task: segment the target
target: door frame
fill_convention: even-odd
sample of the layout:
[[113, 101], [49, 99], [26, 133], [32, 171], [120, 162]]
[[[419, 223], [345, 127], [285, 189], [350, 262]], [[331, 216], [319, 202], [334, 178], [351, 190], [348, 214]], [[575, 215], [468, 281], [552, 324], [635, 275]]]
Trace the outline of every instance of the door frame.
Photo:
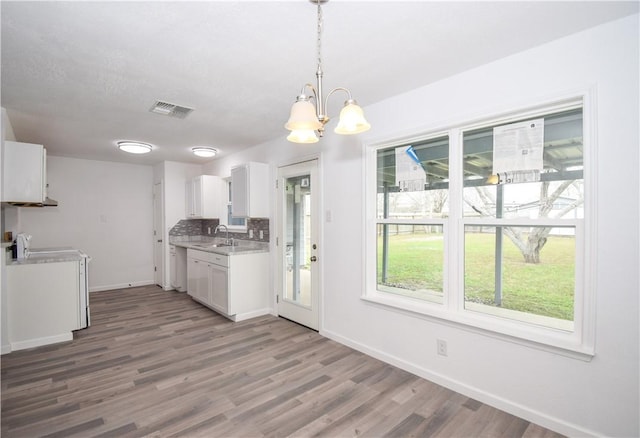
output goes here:
[[318, 153], [299, 157], [278, 163], [275, 170], [275, 179], [279, 185], [274, 184], [275, 196], [275, 221], [276, 239], [275, 238], [276, 277], [274, 283], [275, 288], [274, 295], [274, 314], [279, 317], [279, 303], [278, 297], [282, 297], [283, 289], [284, 251], [282, 231], [283, 225], [283, 209], [281, 205], [280, 192], [280, 168], [297, 165], [312, 161], [316, 161], [316, 179], [315, 184], [317, 187], [313, 194], [317, 208], [313, 219], [315, 220], [318, 248], [316, 253], [318, 259], [316, 263], [317, 278], [316, 281], [316, 308], [318, 324], [317, 330], [322, 333], [323, 327], [323, 299], [324, 295], [323, 291], [324, 263], [324, 241], [323, 237], [324, 231], [323, 224], [324, 190], [323, 179], [322, 154]]
[[[165, 250], [169, 247], [166, 243], [164, 227], [164, 182], [161, 180], [153, 184], [153, 261], [154, 268], [153, 279], [154, 284], [166, 289], [165, 278]], [[159, 212], [160, 217], [157, 216]], [[156, 241], [161, 240], [161, 242]]]

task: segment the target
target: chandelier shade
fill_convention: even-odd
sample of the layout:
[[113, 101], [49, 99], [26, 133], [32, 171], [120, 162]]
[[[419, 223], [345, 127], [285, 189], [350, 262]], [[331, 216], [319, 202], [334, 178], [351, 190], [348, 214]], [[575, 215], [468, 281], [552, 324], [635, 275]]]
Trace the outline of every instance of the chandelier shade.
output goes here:
[[291, 109], [290, 117], [288, 121], [285, 125], [286, 129], [293, 131], [303, 130], [308, 131], [308, 130], [312, 131], [320, 129], [323, 125], [318, 119], [316, 113], [316, 109], [307, 97], [303, 98], [299, 97], [293, 105]]
[[[286, 140], [298, 143], [315, 143], [323, 136], [325, 127], [331, 118], [325, 113], [329, 98], [334, 92], [341, 91], [346, 93], [348, 97], [344, 107], [341, 111], [338, 124], [334, 131], [335, 133], [348, 135], [361, 133], [369, 130], [371, 126], [364, 117], [363, 110], [353, 99], [349, 90], [342, 87], [333, 88], [324, 98], [322, 82], [323, 76], [321, 53], [321, 33], [323, 22], [321, 5], [329, 0], [308, 0], [317, 6], [317, 55], [318, 61], [316, 73], [316, 87], [308, 83], [303, 86], [301, 94], [297, 98], [291, 109], [289, 120], [285, 123], [285, 128], [292, 131]], [[306, 94], [307, 88], [312, 91], [314, 95]], [[311, 102], [311, 98], [315, 100], [315, 105]]]
[[287, 136], [287, 140], [296, 143], [306, 144], [317, 143], [319, 139], [314, 129], [309, 129], [307, 130], [294, 130]]
[[340, 113], [339, 121], [334, 131], [335, 133], [345, 135], [357, 134], [369, 130], [371, 126], [364, 117], [363, 110], [355, 101], [351, 100], [346, 102]]

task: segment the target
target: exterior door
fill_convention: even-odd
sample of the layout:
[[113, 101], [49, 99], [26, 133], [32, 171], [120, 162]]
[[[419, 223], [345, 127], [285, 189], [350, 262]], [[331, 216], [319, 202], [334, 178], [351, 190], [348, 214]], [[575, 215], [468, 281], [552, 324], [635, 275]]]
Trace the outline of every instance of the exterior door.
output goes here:
[[154, 184], [153, 190], [153, 207], [154, 211], [153, 215], [154, 229], [154, 247], [153, 251], [154, 255], [154, 283], [164, 288], [164, 259], [163, 254], [164, 250], [163, 239], [163, 209], [163, 189], [162, 182]]
[[319, 274], [318, 209], [317, 159], [279, 168], [278, 175], [278, 230], [277, 241], [279, 264], [279, 273], [278, 314], [315, 330], [319, 330]]

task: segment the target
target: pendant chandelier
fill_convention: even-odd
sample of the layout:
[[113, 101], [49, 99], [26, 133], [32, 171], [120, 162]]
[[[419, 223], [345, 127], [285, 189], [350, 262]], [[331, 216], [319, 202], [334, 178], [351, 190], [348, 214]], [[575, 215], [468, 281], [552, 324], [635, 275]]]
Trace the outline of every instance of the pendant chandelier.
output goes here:
[[[339, 120], [334, 132], [338, 134], [356, 134], [370, 130], [370, 124], [365, 120], [362, 109], [352, 97], [348, 89], [340, 87], [335, 88], [329, 92], [324, 99], [322, 83], [323, 75], [321, 55], [322, 15], [321, 5], [329, 0], [308, 0], [317, 5], [317, 51], [318, 61], [316, 74], [317, 82], [316, 87], [308, 83], [303, 86], [301, 91], [291, 109], [290, 118], [284, 127], [292, 132], [286, 137], [290, 142], [301, 143], [316, 143], [323, 135], [325, 126], [330, 119], [325, 113], [329, 97], [335, 92], [342, 91], [348, 95], [340, 114]], [[306, 93], [311, 89], [312, 95]], [[315, 106], [310, 100], [315, 100]]]

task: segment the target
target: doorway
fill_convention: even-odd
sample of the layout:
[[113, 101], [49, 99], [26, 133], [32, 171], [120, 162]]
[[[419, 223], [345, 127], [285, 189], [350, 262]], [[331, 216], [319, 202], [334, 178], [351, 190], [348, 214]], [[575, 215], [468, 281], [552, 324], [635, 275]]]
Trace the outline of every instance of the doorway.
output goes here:
[[319, 196], [318, 173], [318, 159], [307, 161], [278, 168], [278, 195], [277, 224], [279, 272], [277, 309], [278, 315], [291, 320], [315, 330], [319, 330], [319, 275], [320, 269], [318, 233]]

